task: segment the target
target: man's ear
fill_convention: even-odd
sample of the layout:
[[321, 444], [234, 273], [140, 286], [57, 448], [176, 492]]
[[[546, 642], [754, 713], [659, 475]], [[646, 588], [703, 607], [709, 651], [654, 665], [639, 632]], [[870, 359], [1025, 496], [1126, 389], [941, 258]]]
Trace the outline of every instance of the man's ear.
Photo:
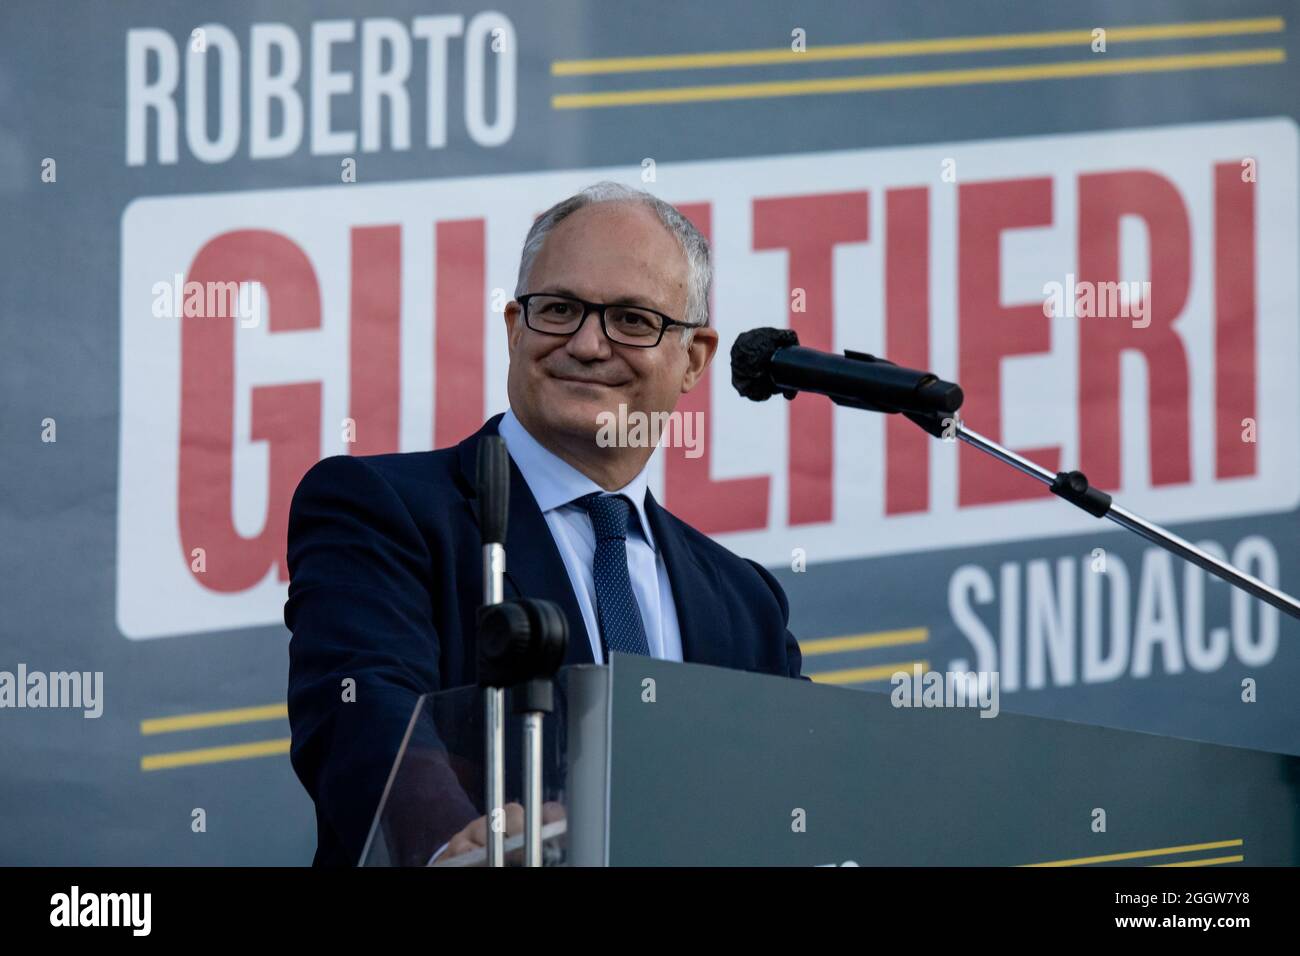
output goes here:
[[683, 379], [681, 393], [689, 392], [700, 380], [715, 354], [719, 340], [718, 331], [710, 327], [694, 327], [690, 344], [687, 348], [688, 356], [688, 364]]
[[518, 302], [512, 299], [504, 308], [504, 318], [509, 348], [513, 352], [525, 327], [523, 320], [522, 307]]

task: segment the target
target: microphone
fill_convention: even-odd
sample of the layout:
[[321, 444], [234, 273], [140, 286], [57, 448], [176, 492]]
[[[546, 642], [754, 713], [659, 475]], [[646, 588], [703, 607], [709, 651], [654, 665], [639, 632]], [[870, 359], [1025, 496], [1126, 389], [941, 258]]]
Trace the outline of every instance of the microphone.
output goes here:
[[477, 496], [479, 500], [481, 533], [483, 545], [504, 544], [506, 538], [510, 477], [508, 454], [503, 440], [498, 436], [485, 436], [479, 443], [477, 462]]
[[732, 384], [743, 397], [762, 402], [778, 392], [791, 400], [798, 391], [828, 395], [836, 404], [880, 412], [925, 415], [957, 412], [965, 398], [959, 385], [941, 380], [932, 373], [904, 368], [870, 354], [846, 350], [843, 356], [800, 346], [795, 331], [761, 327], [740, 334], [731, 350]]

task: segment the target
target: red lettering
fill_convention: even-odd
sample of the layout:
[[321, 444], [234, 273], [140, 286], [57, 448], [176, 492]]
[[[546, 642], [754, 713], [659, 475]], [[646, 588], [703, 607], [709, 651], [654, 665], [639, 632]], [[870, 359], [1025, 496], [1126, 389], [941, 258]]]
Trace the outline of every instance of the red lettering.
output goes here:
[[401, 282], [401, 235], [398, 225], [353, 228], [351, 235], [350, 414], [356, 426], [355, 442], [350, 452], [355, 455], [381, 454], [397, 451], [399, 447]]
[[[687, 458], [683, 447], [667, 447], [663, 449], [665, 461], [665, 506], [680, 518], [706, 534], [712, 534], [767, 528], [770, 482], [768, 475], [716, 480], [711, 477], [712, 443], [706, 440], [702, 443], [703, 453], [695, 458]], [[710, 370], [705, 371], [692, 390], [681, 396], [677, 408], [685, 416], [701, 413], [706, 424], [705, 435], [712, 435]], [[681, 205], [677, 207], [706, 238], [711, 236], [711, 206], [706, 203]]]
[[[235, 337], [239, 318], [195, 317], [176, 319], [181, 322], [181, 372], [178, 519], [184, 561], [189, 565], [194, 548], [205, 549], [206, 571], [194, 576], [202, 585], [218, 592], [238, 592], [258, 584], [274, 566], [281, 582], [288, 579], [285, 551], [288, 508], [295, 485], [320, 455], [320, 384], [316, 382], [254, 387], [251, 396], [251, 437], [269, 446], [268, 505], [262, 531], [251, 538], [240, 535], [233, 523], [233, 457], [235, 389]], [[195, 255], [187, 282], [260, 282], [271, 305], [268, 330], [275, 333], [320, 328], [320, 294], [314, 269], [299, 247], [282, 235], [261, 229], [229, 232], [212, 239]]]
[[1232, 162], [1215, 165], [1214, 234], [1215, 264], [1215, 315], [1216, 475], [1219, 479], [1255, 475], [1257, 470], [1256, 443], [1242, 441], [1243, 420], [1256, 417], [1256, 272], [1254, 183], [1243, 181], [1241, 163]]
[[457, 443], [478, 429], [484, 420], [485, 311], [485, 232], [484, 219], [437, 222], [435, 236], [435, 401], [434, 448], [440, 448]]
[[1190, 282], [1190, 228], [1186, 209], [1176, 188], [1167, 178], [1148, 171], [1129, 171], [1079, 176], [1079, 282], [1118, 282], [1120, 266], [1120, 221], [1123, 216], [1139, 216], [1145, 223], [1149, 234], [1151, 299], [1146, 304], [1145, 327], [1134, 327], [1132, 318], [1121, 316], [1079, 317], [1080, 467], [1095, 487], [1113, 489], [1120, 485], [1120, 355], [1125, 349], [1139, 352], [1147, 364], [1149, 441], [1152, 485], [1182, 483], [1190, 481], [1189, 390], [1187, 357], [1181, 338], [1172, 326], [1185, 306]]
[[[868, 240], [868, 197], [866, 192], [843, 193], [755, 200], [753, 208], [754, 249], [785, 249], [788, 253], [789, 326], [797, 333], [802, 346], [827, 351], [834, 350], [833, 255], [835, 245]], [[833, 404], [824, 396], [806, 395], [789, 404], [789, 523], [793, 525], [832, 521], [833, 515]], [[793, 293], [803, 289], [803, 309], [798, 311]]]
[[[885, 355], [889, 360], [908, 368], [928, 368], [930, 364], [929, 323], [929, 216], [928, 189], [919, 187], [889, 190], [886, 194], [885, 310]], [[900, 415], [888, 415], [885, 422], [885, 514], [895, 514], [927, 511], [929, 503], [930, 436]]]
[[[1043, 314], [1041, 302], [1004, 307], [1001, 300], [1001, 234], [1006, 230], [1050, 225], [1052, 220], [1051, 179], [1043, 178], [962, 184], [959, 194], [959, 377], [965, 396], [962, 418], [969, 421], [974, 430], [1001, 443], [1001, 362], [1006, 356], [1050, 351], [1050, 320]], [[1018, 476], [999, 461], [963, 444], [959, 453], [959, 503], [961, 507], [1034, 498], [1042, 495], [1041, 485], [1026, 476]], [[1059, 469], [1060, 447], [1024, 449], [1021, 454], [1054, 471]]]

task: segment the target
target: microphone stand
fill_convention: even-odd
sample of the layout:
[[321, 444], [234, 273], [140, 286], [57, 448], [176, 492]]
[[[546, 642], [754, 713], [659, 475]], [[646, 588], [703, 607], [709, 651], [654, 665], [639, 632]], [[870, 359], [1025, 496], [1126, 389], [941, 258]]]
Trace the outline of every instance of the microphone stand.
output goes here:
[[565, 656], [568, 638], [568, 621], [558, 604], [540, 599], [504, 599], [505, 543], [508, 512], [510, 465], [505, 442], [498, 436], [484, 436], [478, 448], [477, 476], [485, 596], [477, 620], [478, 682], [485, 694], [485, 801], [488, 817], [485, 853], [487, 867], [504, 866], [504, 759], [505, 688], [513, 688], [515, 711], [523, 716], [524, 732], [523, 776], [525, 828], [524, 866], [542, 866], [543, 742], [543, 718], [554, 709], [554, 677]]
[[[1108, 519], [1209, 572], [1237, 588], [1300, 620], [1300, 601], [1227, 563], [1180, 537], [1114, 503], [1110, 495], [1090, 486], [1086, 476], [1080, 471], [1054, 473], [967, 428], [956, 414], [965, 397], [957, 384], [941, 381], [931, 373], [902, 368], [884, 358], [846, 349], [843, 358], [800, 346], [794, 330], [766, 328], [751, 330], [738, 337], [732, 348], [732, 384], [743, 397], [762, 402], [778, 392], [790, 401], [801, 389], [823, 394], [839, 405], [890, 414], [902, 414], [935, 437], [947, 440], [959, 439], [1049, 486], [1051, 492], [1098, 518]], [[876, 366], [865, 375], [864, 365]]]
[[[505, 552], [504, 547], [509, 486], [509, 463], [504, 441], [495, 435], [482, 440], [478, 451], [477, 476], [482, 528], [483, 603], [485, 607], [501, 605], [504, 595]], [[503, 684], [482, 682], [484, 694], [485, 750], [485, 804], [487, 813], [486, 862], [488, 867], [504, 867], [504, 734], [505, 692]]]
[[1106, 518], [1180, 557], [1195, 564], [1225, 581], [1300, 620], [1300, 601], [1212, 555], [1185, 539], [1114, 503], [1110, 495], [1090, 486], [1085, 475], [1079, 471], [1054, 473], [970, 429], [953, 413], [903, 411], [904, 415], [933, 436], [946, 440], [959, 439], [1047, 485], [1053, 493], [1098, 518]]
[[[504, 867], [504, 734], [505, 692], [503, 687], [490, 686], [485, 688], [485, 803], [488, 810], [486, 845], [487, 867]], [[500, 604], [503, 596], [504, 551], [500, 543], [484, 544], [483, 553], [485, 580], [485, 605]]]

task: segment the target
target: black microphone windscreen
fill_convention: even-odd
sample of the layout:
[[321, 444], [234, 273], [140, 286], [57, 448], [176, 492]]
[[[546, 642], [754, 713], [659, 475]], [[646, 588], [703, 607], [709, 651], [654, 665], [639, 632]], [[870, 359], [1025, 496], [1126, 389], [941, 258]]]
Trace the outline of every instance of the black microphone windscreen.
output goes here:
[[770, 365], [773, 354], [780, 349], [798, 345], [798, 336], [793, 330], [764, 327], [747, 331], [738, 336], [731, 351], [732, 385], [742, 396], [755, 401], [763, 401], [775, 394], [778, 390], [770, 375]]
[[504, 440], [500, 436], [490, 435], [481, 439], [478, 447], [477, 468], [477, 491], [483, 544], [496, 543], [505, 544], [510, 480], [509, 460]]

